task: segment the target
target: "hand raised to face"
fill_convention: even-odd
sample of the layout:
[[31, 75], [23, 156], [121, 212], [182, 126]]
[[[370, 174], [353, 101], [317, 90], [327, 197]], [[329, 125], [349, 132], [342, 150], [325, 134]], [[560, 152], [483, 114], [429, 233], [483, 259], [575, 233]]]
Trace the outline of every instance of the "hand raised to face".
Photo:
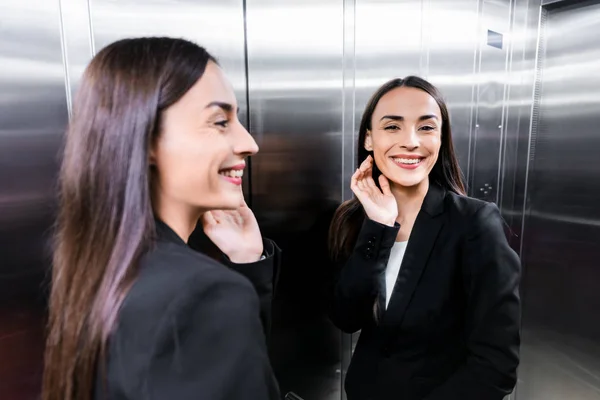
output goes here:
[[202, 217], [202, 221], [204, 232], [221, 251], [228, 256], [231, 261], [238, 264], [255, 262], [259, 260], [263, 252], [263, 243], [261, 233], [255, 217], [253, 213], [242, 199], [242, 203], [238, 209], [232, 210], [215, 210], [204, 213]]
[[369, 219], [382, 224], [390, 226], [394, 226], [398, 214], [397, 205], [395, 198], [391, 192], [389, 182], [383, 174], [378, 179], [381, 189], [379, 189], [372, 178], [373, 164], [372, 156], [368, 156], [353, 175], [351, 179], [351, 189], [361, 203]]

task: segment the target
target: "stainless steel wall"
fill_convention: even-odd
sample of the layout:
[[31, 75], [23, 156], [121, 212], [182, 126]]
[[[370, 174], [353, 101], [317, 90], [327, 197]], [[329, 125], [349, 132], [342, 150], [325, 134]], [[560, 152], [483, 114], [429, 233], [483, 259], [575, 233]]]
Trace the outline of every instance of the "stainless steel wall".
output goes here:
[[510, 34], [511, 1], [483, 1], [481, 10], [480, 21], [481, 27], [479, 31], [480, 45], [478, 60], [478, 81], [476, 91], [473, 134], [471, 144], [469, 171], [469, 193], [476, 197], [498, 203], [498, 188], [501, 184], [500, 180], [501, 154], [504, 130], [503, 124], [505, 105], [505, 95], [507, 87], [507, 71], [509, 55], [509, 44], [507, 40]]
[[339, 202], [350, 198], [349, 181], [355, 166], [356, 135], [363, 109], [371, 93], [388, 79], [417, 73], [440, 87], [449, 104], [455, 144], [471, 195], [497, 202], [507, 222], [510, 244], [523, 255], [524, 341], [518, 387], [512, 399], [600, 398], [600, 331], [593, 310], [598, 308], [597, 244], [600, 240], [594, 205], [600, 194], [593, 184], [599, 173], [593, 154], [600, 147], [594, 130], [598, 121], [594, 113], [600, 91], [596, 64], [599, 11], [598, 1], [487, 0], [159, 0], [144, 2], [137, 0], [57, 0], [53, 2], [0, 0], [0, 223], [0, 359], [19, 359], [0, 366], [0, 394], [10, 393], [13, 399], [31, 398], [39, 383], [43, 292], [40, 288], [48, 259], [44, 251], [53, 213], [53, 188], [60, 138], [81, 73], [95, 52], [112, 41], [126, 36], [165, 35], [184, 37], [200, 43], [217, 56], [235, 88], [243, 120], [261, 147], [261, 153], [251, 161], [251, 174], [244, 187], [265, 234], [275, 239], [284, 250], [280, 292], [276, 299], [272, 359], [283, 390], [293, 390], [308, 399], [343, 399], [342, 380], [357, 336], [341, 335], [326, 318], [324, 300], [331, 268], [323, 266], [328, 221]]
[[111, 42], [126, 37], [163, 35], [189, 39], [205, 47], [218, 58], [221, 65], [234, 85], [243, 112], [242, 119], [245, 115], [246, 100], [245, 95], [244, 14], [242, 0], [197, 1], [185, 0], [158, 0], [150, 2], [135, 0], [98, 0], [91, 2], [79, 0], [61, 0], [67, 55], [70, 89], [75, 92], [80, 75], [94, 53]]
[[562, 1], [543, 8], [541, 16], [542, 24], [539, 35], [537, 82], [531, 141], [523, 251], [523, 261], [525, 266], [524, 287], [524, 345], [517, 399], [600, 399], [600, 294], [600, 246], [600, 191], [597, 184], [600, 180], [600, 163], [597, 156], [600, 145], [598, 132], [600, 103], [600, 44], [597, 39], [600, 34], [600, 1], [572, 2]]
[[58, 3], [39, 0], [2, 0], [0, 4], [0, 361], [0, 398], [12, 399], [38, 391], [42, 355], [43, 299], [42, 290], [48, 251], [46, 243], [47, 233], [51, 224], [54, 204], [54, 185], [61, 134], [67, 122], [67, 108], [61, 47], [61, 35]]
[[308, 399], [334, 399], [340, 397], [340, 334], [328, 320], [324, 307], [324, 294], [327, 289], [328, 266], [323, 264], [323, 250], [326, 238], [327, 217], [341, 201], [343, 158], [343, 66], [344, 13], [343, 2], [331, 0], [291, 0], [284, 2], [272, 0], [247, 0], [246, 7], [250, 127], [261, 149], [260, 154], [252, 159], [252, 204], [264, 234], [274, 238], [283, 251], [283, 260], [275, 308], [272, 350], [274, 366], [283, 392], [291, 390]]

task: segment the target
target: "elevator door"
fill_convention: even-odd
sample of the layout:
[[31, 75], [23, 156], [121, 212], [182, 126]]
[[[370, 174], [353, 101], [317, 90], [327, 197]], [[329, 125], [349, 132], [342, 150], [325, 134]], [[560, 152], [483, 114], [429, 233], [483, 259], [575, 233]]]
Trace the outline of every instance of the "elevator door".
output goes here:
[[600, 47], [600, 1], [558, 7], [568, 2], [560, 2], [552, 8], [543, 8], [540, 42], [538, 116], [534, 119], [528, 187], [529, 214], [525, 224], [524, 251], [524, 305], [522, 361], [516, 399], [538, 400], [571, 399], [585, 400], [600, 399], [600, 294], [600, 157]]

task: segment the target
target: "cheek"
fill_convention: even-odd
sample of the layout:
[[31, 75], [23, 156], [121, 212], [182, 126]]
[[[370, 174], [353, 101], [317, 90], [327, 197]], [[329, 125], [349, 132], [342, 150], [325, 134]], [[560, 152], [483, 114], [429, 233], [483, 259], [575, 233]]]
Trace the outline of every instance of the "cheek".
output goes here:
[[387, 139], [381, 135], [375, 135], [378, 136], [373, 138], [372, 143], [373, 153], [376, 158], [385, 158], [387, 153], [391, 147], [395, 144], [389, 140], [385, 140]]
[[439, 155], [439, 151], [441, 146], [441, 138], [438, 136], [433, 136], [430, 138], [428, 138], [427, 145], [427, 149], [433, 157], [431, 158], [437, 159]]
[[213, 135], [208, 135], [199, 138], [191, 136], [162, 141], [157, 155], [157, 164], [162, 185], [164, 190], [177, 197], [185, 197], [200, 190], [204, 191], [209, 190], [218, 182], [218, 170], [229, 155], [229, 147], [223, 138]]

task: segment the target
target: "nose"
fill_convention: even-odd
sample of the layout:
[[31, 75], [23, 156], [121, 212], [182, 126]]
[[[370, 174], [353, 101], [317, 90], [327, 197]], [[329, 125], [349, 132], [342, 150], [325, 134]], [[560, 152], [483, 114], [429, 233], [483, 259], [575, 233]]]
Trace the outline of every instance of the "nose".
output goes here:
[[401, 135], [402, 138], [400, 143], [400, 147], [404, 148], [411, 151], [419, 147], [419, 138], [417, 133], [415, 129], [411, 128], [403, 135]]
[[241, 123], [238, 123], [238, 127], [233, 137], [233, 143], [234, 153], [239, 155], [246, 156], [251, 156], [257, 153], [259, 149], [258, 145], [254, 139], [244, 127]]

